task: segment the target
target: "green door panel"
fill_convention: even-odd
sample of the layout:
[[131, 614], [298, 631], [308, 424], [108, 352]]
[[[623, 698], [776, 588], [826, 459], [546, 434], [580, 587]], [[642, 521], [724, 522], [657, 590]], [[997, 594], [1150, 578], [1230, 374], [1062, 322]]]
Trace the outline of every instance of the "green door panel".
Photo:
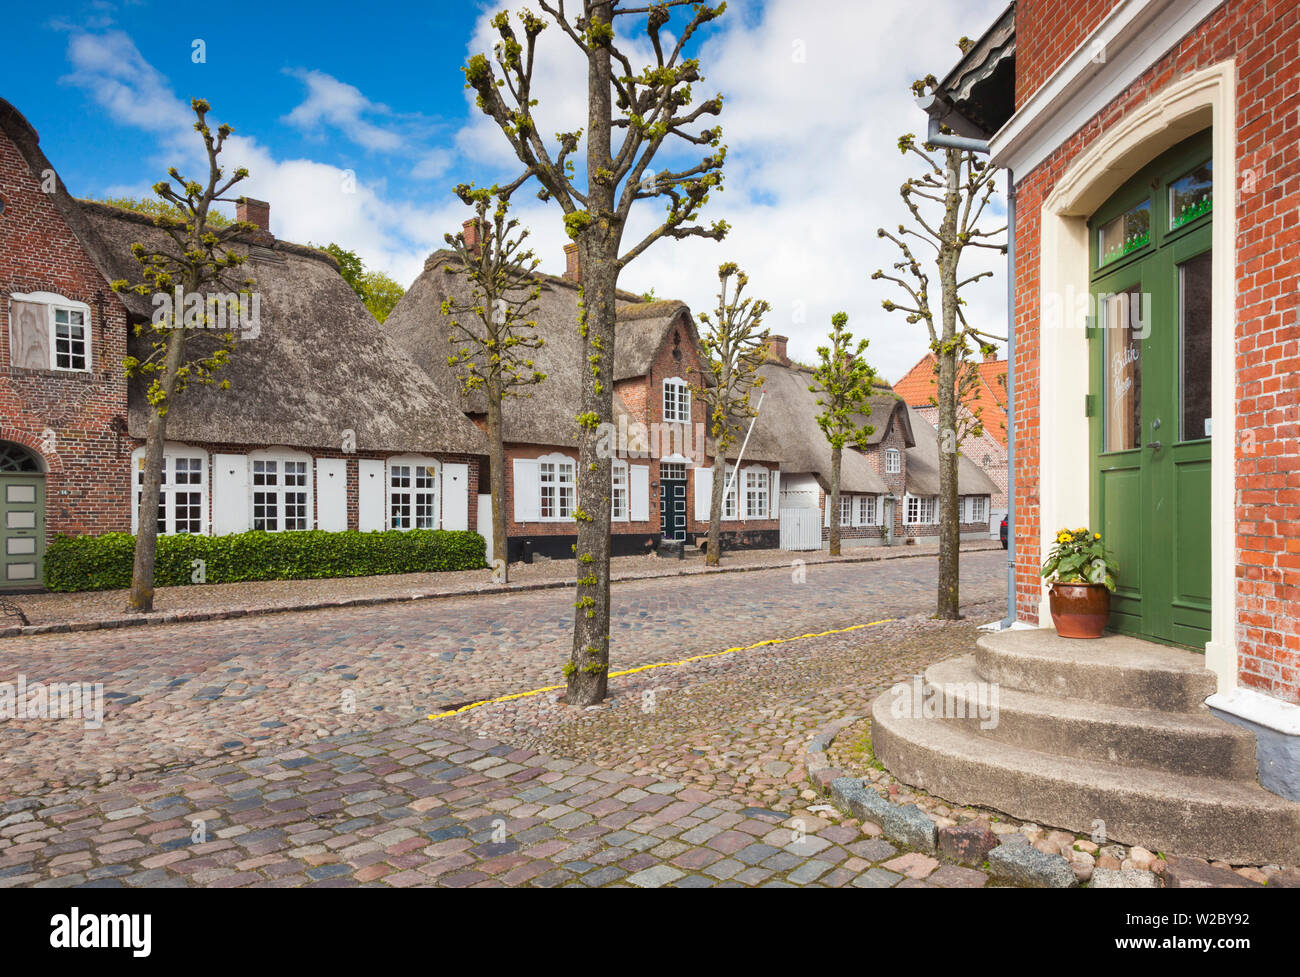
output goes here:
[[40, 475], [0, 474], [0, 590], [38, 588], [43, 585], [43, 557], [45, 545], [45, 507], [44, 502], [45, 478]]

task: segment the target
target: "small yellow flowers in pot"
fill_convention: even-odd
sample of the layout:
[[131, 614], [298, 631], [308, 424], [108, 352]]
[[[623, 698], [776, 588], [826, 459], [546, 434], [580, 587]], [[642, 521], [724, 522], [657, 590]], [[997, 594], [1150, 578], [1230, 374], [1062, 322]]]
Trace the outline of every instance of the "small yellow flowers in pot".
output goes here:
[[1118, 568], [1103, 544], [1101, 534], [1092, 532], [1086, 526], [1075, 529], [1062, 528], [1055, 535], [1055, 542], [1042, 567], [1041, 576], [1048, 581], [1050, 610], [1056, 630], [1062, 637], [1079, 638], [1101, 637], [1109, 617], [1110, 594], [1115, 588], [1115, 578]]

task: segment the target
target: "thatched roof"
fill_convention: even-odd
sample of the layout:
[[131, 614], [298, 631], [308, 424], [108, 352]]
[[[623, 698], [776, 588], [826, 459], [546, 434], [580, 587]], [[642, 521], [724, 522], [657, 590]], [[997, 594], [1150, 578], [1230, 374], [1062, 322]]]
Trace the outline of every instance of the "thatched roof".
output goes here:
[[911, 420], [905, 404], [891, 393], [881, 393], [868, 398], [868, 404], [871, 409], [869, 416], [858, 415], [858, 422], [869, 424], [873, 430], [866, 440], [868, 444], [877, 445], [885, 438], [892, 420], [898, 425], [903, 434], [907, 446], [912, 446], [915, 442], [911, 426]]
[[[909, 407], [916, 446], [908, 449], [906, 467], [906, 491], [916, 496], [934, 496], [939, 494], [939, 450], [938, 433], [935, 427]], [[1001, 490], [980, 467], [964, 455], [958, 453], [958, 495], [995, 495]]]
[[[764, 382], [764, 404], [753, 436], [780, 447], [783, 471], [795, 474], [812, 473], [824, 488], [830, 488], [831, 448], [815, 419], [820, 410], [816, 403], [817, 395], [808, 390], [813, 381], [811, 370], [768, 360], [760, 369]], [[889, 490], [871, 460], [855, 449], [847, 448], [841, 455], [841, 491], [857, 493], [884, 494]]]
[[[412, 367], [340, 275], [332, 257], [314, 249], [270, 239], [268, 234], [253, 245], [241, 241], [235, 247], [251, 254], [239, 277], [253, 277], [260, 300], [260, 333], [240, 340], [218, 378], [231, 381], [229, 390], [197, 385], [188, 389], [169, 413], [168, 438], [180, 441], [258, 445], [270, 444], [339, 449], [349, 429], [359, 450], [486, 453], [484, 435], [426, 375]], [[78, 207], [105, 249], [106, 278], [135, 281], [141, 272], [129, 249], [133, 242], [162, 241], [163, 234], [146, 215], [82, 201]], [[143, 438], [147, 416], [143, 382], [130, 386], [129, 431]], [[131, 313], [147, 317], [152, 310], [147, 296], [125, 296]], [[196, 332], [189, 341], [196, 350], [211, 337]]]
[[[507, 398], [502, 415], [506, 442], [565, 446], [575, 444], [581, 391], [582, 349], [577, 327], [579, 286], [570, 279], [539, 273], [535, 277], [541, 286], [536, 328], [546, 344], [531, 355], [538, 370], [546, 374], [546, 381], [524, 389], [524, 396]], [[397, 346], [468, 414], [485, 414], [486, 402], [483, 392], [462, 393], [454, 369], [445, 362], [450, 351], [448, 318], [440, 310], [448, 294], [468, 303], [473, 291], [456, 253], [443, 249], [429, 255], [423, 271], [388, 316], [384, 327]], [[614, 356], [614, 380], [629, 379], [649, 374], [653, 360], [674, 327], [684, 330], [683, 343], [697, 344], [698, 336], [688, 306], [677, 300], [644, 301], [640, 296], [620, 290], [616, 295], [617, 333]], [[615, 395], [615, 418], [629, 414], [625, 404]], [[746, 456], [776, 460], [780, 453], [755, 454], [751, 449]]]

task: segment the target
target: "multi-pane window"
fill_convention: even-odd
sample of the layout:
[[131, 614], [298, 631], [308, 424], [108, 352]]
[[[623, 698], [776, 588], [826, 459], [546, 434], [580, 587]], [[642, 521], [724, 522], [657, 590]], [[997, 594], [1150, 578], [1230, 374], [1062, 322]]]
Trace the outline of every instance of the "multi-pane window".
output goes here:
[[664, 380], [663, 393], [664, 398], [663, 411], [663, 418], [665, 422], [689, 422], [691, 409], [691, 396], [689, 387], [683, 380], [676, 378]]
[[981, 496], [971, 498], [970, 515], [970, 522], [975, 523], [985, 522], [987, 519], [987, 505], [988, 501], [987, 497]]
[[839, 524], [842, 526], [850, 526], [852, 523], [853, 498], [849, 496], [841, 496], [839, 500]]
[[614, 463], [612, 467], [611, 520], [628, 520], [628, 474], [629, 470], [626, 464]]
[[436, 470], [433, 466], [413, 463], [393, 463], [389, 469], [389, 488], [390, 528], [402, 530], [436, 528]]
[[876, 496], [858, 496], [858, 522], [862, 525], [874, 525], [876, 521], [875, 508], [876, 510]]
[[310, 528], [309, 483], [308, 460], [262, 459], [252, 459], [252, 526], [254, 530], [271, 532], [290, 531], [304, 531]]
[[734, 469], [727, 466], [724, 483], [724, 493], [722, 518], [727, 519], [736, 519], [738, 508], [738, 478], [733, 478]]
[[86, 371], [88, 367], [88, 342], [86, 326], [86, 316], [83, 310], [55, 307], [54, 312], [54, 366], [55, 370], [76, 371]]
[[744, 471], [745, 483], [745, 505], [746, 519], [764, 519], [768, 517], [768, 509], [769, 479], [768, 472], [764, 470]]
[[[201, 455], [169, 455], [165, 456], [160, 475], [160, 490], [158, 508], [158, 532], [165, 535], [184, 533], [199, 534], [203, 532], [206, 506], [206, 491], [205, 458]], [[143, 491], [144, 462], [142, 452], [137, 458], [136, 474], [135, 515], [137, 519]]]
[[900, 449], [890, 448], [885, 450], [885, 470], [887, 474], [897, 474], [901, 473], [901, 453]]
[[922, 497], [910, 496], [907, 500], [907, 524], [928, 524], [934, 521], [935, 497]]
[[575, 464], [571, 461], [547, 461], [539, 464], [540, 496], [541, 519], [561, 520], [572, 517], [576, 490], [575, 479]]

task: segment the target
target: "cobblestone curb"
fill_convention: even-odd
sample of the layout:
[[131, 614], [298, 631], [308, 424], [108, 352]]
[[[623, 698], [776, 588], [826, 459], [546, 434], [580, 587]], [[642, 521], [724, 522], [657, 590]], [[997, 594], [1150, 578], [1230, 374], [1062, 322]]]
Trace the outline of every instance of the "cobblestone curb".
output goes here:
[[[438, 590], [366, 597], [345, 598], [208, 611], [179, 611], [145, 615], [124, 615], [112, 618], [0, 628], [0, 638], [118, 629], [143, 626], [228, 620], [245, 617], [329, 609], [363, 607], [414, 601], [489, 596], [575, 587], [574, 580], [549, 580], [522, 584], [507, 584], [498, 588], [465, 590]], [[723, 573], [741, 573], [785, 569], [783, 564], [757, 564], [748, 566], [683, 568], [674, 572], [619, 574], [611, 577], [611, 583]], [[843, 557], [817, 563], [863, 563], [935, 555], [928, 551], [908, 552], [908, 547], [898, 547], [899, 552], [889, 550], [879, 555]], [[999, 548], [980, 542], [961, 546], [961, 552], [975, 552]], [[792, 551], [791, 562], [798, 559], [797, 551]]]

